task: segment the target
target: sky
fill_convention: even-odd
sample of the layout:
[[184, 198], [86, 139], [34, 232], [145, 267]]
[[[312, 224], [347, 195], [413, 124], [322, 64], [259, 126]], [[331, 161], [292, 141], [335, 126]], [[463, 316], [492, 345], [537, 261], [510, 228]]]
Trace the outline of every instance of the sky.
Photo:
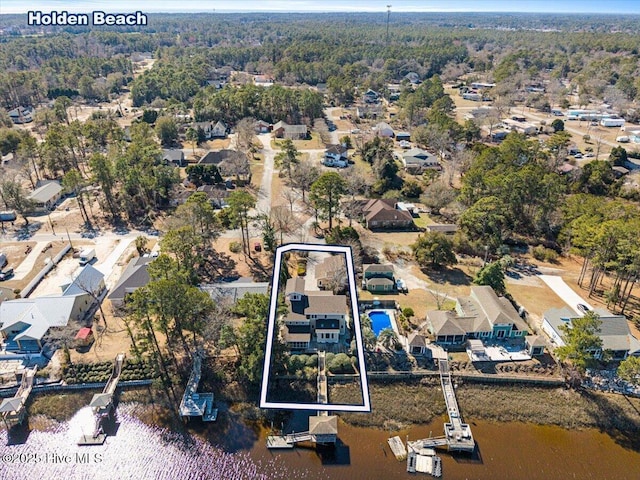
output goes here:
[[25, 13], [32, 10], [39, 10], [45, 12], [66, 10], [71, 13], [83, 13], [99, 10], [110, 12], [130, 12], [139, 10], [144, 13], [163, 12], [207, 12], [218, 11], [222, 12], [241, 11], [323, 12], [386, 11], [386, 4], [392, 4], [391, 11], [454, 12], [527, 12], [550, 13], [587, 13], [640, 14], [640, 0], [403, 0], [388, 0], [384, 1], [366, 0], [241, 0], [237, 2], [212, 0], [80, 0], [0, 0], [0, 13]]

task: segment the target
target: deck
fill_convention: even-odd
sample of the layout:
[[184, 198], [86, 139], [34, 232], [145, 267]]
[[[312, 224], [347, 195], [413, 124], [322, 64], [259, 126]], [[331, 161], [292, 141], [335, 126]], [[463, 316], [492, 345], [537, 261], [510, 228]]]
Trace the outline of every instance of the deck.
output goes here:
[[2, 412], [3, 420], [8, 427], [15, 424], [20, 424], [23, 420], [26, 413], [26, 404], [33, 387], [35, 376], [38, 368], [37, 365], [27, 370], [23, 373], [20, 386], [13, 398], [4, 399], [0, 405], [0, 412]]

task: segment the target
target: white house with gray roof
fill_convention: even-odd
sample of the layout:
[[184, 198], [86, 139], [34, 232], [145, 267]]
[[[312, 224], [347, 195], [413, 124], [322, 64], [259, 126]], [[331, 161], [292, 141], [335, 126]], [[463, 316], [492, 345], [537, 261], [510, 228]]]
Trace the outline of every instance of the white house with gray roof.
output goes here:
[[61, 286], [63, 290], [61, 294], [30, 298], [24, 298], [4, 301], [0, 305], [0, 332], [4, 338], [6, 351], [25, 353], [42, 351], [43, 345], [43, 338], [52, 327], [66, 327], [70, 321], [79, 321], [85, 318], [100, 300], [105, 290], [104, 278], [103, 274], [89, 264], [82, 269], [67, 283]]
[[[604, 309], [594, 309], [602, 323], [598, 335], [602, 340], [602, 349], [593, 352], [594, 358], [601, 358], [604, 350], [609, 350], [614, 360], [624, 360], [628, 355], [640, 356], [640, 341], [632, 335], [628, 322], [623, 315], [616, 315]], [[542, 329], [556, 346], [564, 346], [562, 325], [570, 326], [572, 319], [581, 316], [567, 307], [548, 309], [544, 314]]]
[[34, 204], [36, 209], [43, 210], [50, 210], [61, 198], [63, 189], [61, 185], [58, 181], [49, 181], [36, 188], [28, 197]]

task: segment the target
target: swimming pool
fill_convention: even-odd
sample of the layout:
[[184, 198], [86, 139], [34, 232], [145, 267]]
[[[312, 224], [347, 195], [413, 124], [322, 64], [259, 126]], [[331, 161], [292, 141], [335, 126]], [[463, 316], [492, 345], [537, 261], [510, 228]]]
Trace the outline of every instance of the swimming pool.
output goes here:
[[391, 318], [388, 312], [383, 310], [369, 311], [368, 315], [371, 320], [372, 325], [372, 329], [377, 337], [381, 331], [386, 328], [392, 328]]

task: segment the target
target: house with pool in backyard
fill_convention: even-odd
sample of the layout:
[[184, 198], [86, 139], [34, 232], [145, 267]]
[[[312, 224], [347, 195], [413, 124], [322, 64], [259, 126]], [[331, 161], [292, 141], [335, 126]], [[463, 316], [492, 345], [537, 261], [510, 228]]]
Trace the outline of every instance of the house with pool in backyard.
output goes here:
[[461, 350], [465, 349], [472, 361], [508, 361], [529, 360], [532, 356], [543, 355], [546, 342], [540, 335], [530, 335], [530, 329], [507, 298], [498, 296], [490, 286], [473, 286], [469, 296], [456, 298], [455, 311], [445, 311], [439, 310], [427, 312], [426, 319], [421, 328], [407, 336], [407, 350], [410, 354], [431, 356], [431, 349]]

